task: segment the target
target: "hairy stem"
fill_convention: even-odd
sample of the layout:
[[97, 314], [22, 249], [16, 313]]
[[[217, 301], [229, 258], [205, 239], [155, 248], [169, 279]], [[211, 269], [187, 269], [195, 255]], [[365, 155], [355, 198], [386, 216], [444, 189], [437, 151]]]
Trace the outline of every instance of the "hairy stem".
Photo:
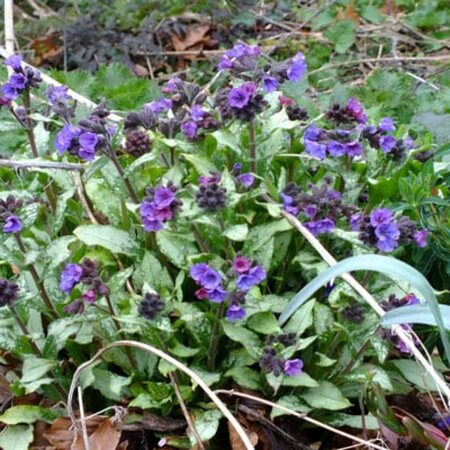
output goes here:
[[[58, 317], [58, 313], [49, 296], [45, 288], [44, 284], [39, 275], [35, 267], [31, 262], [27, 266], [37, 287], [42, 299], [43, 299], [44, 303], [50, 312], [56, 317]], [[24, 258], [26, 257], [27, 250], [18, 232], [13, 234]]]
[[129, 193], [131, 198], [134, 203], [138, 204], [139, 202], [137, 195], [130, 181], [126, 175], [115, 153], [111, 147], [110, 150], [109, 155], [111, 160], [115, 166], [117, 171], [122, 179]]
[[256, 142], [255, 131], [254, 122], [252, 119], [249, 123], [249, 148], [250, 164], [251, 172], [256, 173], [257, 171], [256, 148]]
[[217, 311], [217, 315], [212, 328], [211, 336], [211, 340], [208, 355], [207, 366], [209, 371], [214, 371], [215, 369], [217, 354], [219, 340], [221, 327], [220, 324], [220, 320], [224, 314], [225, 308], [225, 302], [221, 302]]

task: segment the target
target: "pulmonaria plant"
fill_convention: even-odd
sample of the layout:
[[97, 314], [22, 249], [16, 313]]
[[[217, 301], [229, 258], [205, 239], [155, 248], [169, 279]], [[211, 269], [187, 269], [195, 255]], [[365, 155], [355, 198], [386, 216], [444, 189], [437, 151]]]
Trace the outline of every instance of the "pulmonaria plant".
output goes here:
[[151, 320], [155, 319], [163, 311], [165, 307], [165, 303], [158, 294], [146, 293], [140, 303], [138, 307], [138, 313], [146, 319]]
[[69, 314], [77, 314], [83, 312], [86, 304], [93, 304], [98, 298], [109, 294], [109, 287], [103, 282], [98, 273], [98, 262], [85, 258], [80, 264], [70, 263], [66, 265], [61, 273], [59, 288], [64, 293], [68, 295], [71, 294], [73, 289], [79, 284], [84, 285], [85, 289], [81, 296], [65, 307], [64, 310]]
[[427, 229], [418, 229], [417, 224], [405, 216], [395, 219], [394, 214], [389, 208], [377, 208], [368, 215], [357, 213], [351, 216], [350, 221], [351, 227], [353, 231], [359, 231], [359, 238], [368, 246], [375, 247], [384, 252], [391, 252], [396, 249], [399, 245], [405, 245], [414, 242], [421, 248], [426, 246], [429, 233]]
[[206, 263], [201, 263], [191, 266], [189, 272], [191, 277], [197, 284], [199, 288], [195, 293], [196, 297], [201, 300], [206, 299], [216, 303], [221, 303], [228, 299], [228, 307], [226, 311], [226, 316], [229, 321], [237, 321], [243, 319], [246, 315], [244, 307], [247, 293], [251, 288], [258, 285], [267, 278], [267, 274], [263, 267], [257, 264], [252, 264], [250, 259], [240, 254], [238, 254], [231, 264], [230, 276], [225, 279], [222, 278], [221, 274]]
[[301, 187], [291, 182], [286, 185], [281, 194], [284, 210], [295, 216], [301, 214], [305, 220], [304, 225], [313, 235], [317, 236], [324, 233], [330, 233], [335, 229], [338, 219], [342, 217], [349, 218], [356, 208], [350, 205], [345, 205], [342, 201], [342, 194], [336, 190], [330, 189], [331, 180], [327, 179], [322, 186], [308, 185], [310, 193], [303, 191]]
[[0, 279], [0, 307], [8, 306], [12, 306], [17, 300], [19, 292], [19, 286], [15, 283], [9, 281], [5, 279]]
[[165, 222], [172, 220], [183, 203], [176, 197], [177, 189], [171, 182], [168, 182], [166, 186], [158, 186], [154, 188], [147, 188], [146, 193], [147, 195], [142, 203], [141, 203], [139, 211], [144, 229], [149, 232], [154, 232], [162, 230]]
[[5, 60], [4, 64], [12, 69], [12, 73], [9, 77], [8, 81], [1, 86], [1, 91], [2, 95], [0, 99], [0, 103], [5, 105], [17, 99], [26, 89], [38, 87], [42, 80], [41, 73], [23, 64], [22, 59], [19, 55], [13, 55]]
[[207, 176], [200, 176], [198, 180], [199, 184], [199, 188], [195, 195], [195, 199], [198, 206], [206, 212], [215, 212], [225, 207], [227, 202], [226, 189], [220, 186], [221, 178], [221, 173], [215, 172]]
[[20, 219], [17, 214], [17, 210], [23, 206], [23, 201], [14, 197], [15, 196], [10, 195], [5, 199], [7, 200], [0, 199], [0, 221], [3, 225], [2, 232], [9, 233], [16, 233], [20, 232], [22, 228], [22, 224]]

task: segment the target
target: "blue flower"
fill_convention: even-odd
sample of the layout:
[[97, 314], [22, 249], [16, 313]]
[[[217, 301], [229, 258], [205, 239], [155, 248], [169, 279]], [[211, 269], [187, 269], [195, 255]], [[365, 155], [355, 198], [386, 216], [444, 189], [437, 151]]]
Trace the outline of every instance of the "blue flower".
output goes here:
[[334, 141], [330, 141], [327, 145], [327, 150], [330, 155], [334, 157], [339, 157], [345, 155], [346, 151], [346, 147], [341, 143]]
[[55, 105], [59, 103], [64, 102], [69, 99], [71, 98], [68, 93], [68, 87], [66, 86], [61, 86], [49, 85], [45, 92], [45, 95], [51, 105]]
[[239, 181], [244, 187], [249, 188], [254, 184], [255, 178], [253, 174], [249, 173], [245, 173], [238, 175], [238, 177], [237, 177]]
[[302, 80], [306, 73], [307, 67], [306, 61], [303, 53], [299, 52], [292, 58], [291, 63], [286, 73], [289, 80], [292, 81], [297, 82]]
[[277, 78], [266, 75], [267, 76], [264, 76], [262, 80], [263, 86], [263, 90], [266, 92], [272, 92], [276, 90], [278, 86], [279, 83]]
[[241, 109], [247, 105], [249, 101], [251, 96], [248, 90], [243, 86], [233, 88], [229, 91], [228, 96], [228, 102], [231, 107]]
[[379, 138], [379, 143], [381, 150], [385, 153], [389, 153], [395, 148], [397, 143], [396, 139], [392, 136], [388, 135], [384, 135]]
[[242, 306], [238, 305], [232, 305], [227, 308], [226, 312], [226, 316], [227, 320], [233, 322], [241, 320], [245, 317], [246, 313], [245, 309]]
[[304, 141], [305, 148], [305, 152], [310, 155], [321, 160], [326, 158], [326, 152], [327, 148], [325, 144], [323, 144], [308, 140]]
[[198, 136], [197, 135], [198, 126], [196, 122], [192, 120], [188, 120], [181, 125], [181, 130], [185, 135], [187, 137], [190, 139], [194, 139]]
[[27, 86], [28, 82], [27, 77], [20, 73], [15, 73], [10, 76], [9, 80], [9, 84], [13, 87], [18, 90], [24, 89]]
[[81, 133], [81, 129], [71, 124], [65, 124], [61, 131], [57, 133], [55, 142], [55, 146], [58, 151], [58, 153], [62, 154], [71, 148], [74, 143], [79, 137]]
[[302, 360], [300, 359], [293, 359], [291, 360], [287, 360], [285, 361], [283, 371], [285, 375], [292, 376], [299, 376], [302, 371], [304, 364]]
[[390, 252], [394, 250], [398, 245], [398, 240], [400, 237], [400, 233], [396, 224], [392, 222], [388, 224], [384, 223], [376, 227], [375, 234], [378, 240], [376, 246], [381, 250], [385, 252]]
[[6, 233], [15, 233], [19, 232], [22, 228], [22, 225], [20, 219], [15, 215], [9, 215], [5, 220], [4, 226], [3, 227], [3, 231]]
[[427, 243], [427, 239], [429, 235], [429, 231], [426, 229], [425, 229], [415, 232], [413, 237], [419, 247], [422, 248], [426, 247]]
[[378, 127], [379, 130], [384, 132], [395, 131], [396, 128], [395, 127], [393, 119], [389, 117], [385, 117], [381, 119], [381, 120]]
[[316, 236], [323, 233], [328, 233], [334, 230], [335, 226], [335, 224], [331, 219], [325, 218], [327, 219], [322, 219], [320, 220], [307, 222], [305, 223], [305, 227], [315, 236]]
[[361, 156], [363, 153], [363, 149], [362, 145], [358, 142], [353, 142], [345, 145], [345, 150], [347, 155], [353, 157], [357, 156]]
[[71, 264], [67, 264], [61, 274], [60, 282], [59, 287], [64, 293], [69, 294], [73, 288], [81, 279], [83, 271], [81, 265], [69, 263]]
[[392, 222], [393, 220], [393, 214], [391, 210], [387, 208], [380, 208], [373, 210], [370, 215], [370, 224], [375, 228], [383, 224], [388, 224]]
[[12, 101], [18, 98], [19, 94], [19, 93], [18, 89], [9, 83], [6, 83], [1, 86], [3, 97], [4, 99]]
[[5, 59], [4, 63], [5, 65], [10, 67], [15, 71], [20, 71], [21, 69], [21, 67], [22, 59], [20, 55], [11, 55], [11, 56], [6, 59]]
[[158, 208], [162, 208], [170, 206], [176, 199], [176, 195], [175, 194], [172, 190], [168, 188], [163, 186], [160, 186], [155, 189], [154, 198], [154, 205]]
[[214, 303], [222, 303], [227, 297], [227, 291], [222, 288], [221, 286], [217, 286], [217, 287], [211, 289], [207, 289], [205, 288], [207, 292], [207, 298]]
[[249, 270], [247, 274], [243, 274], [238, 277], [236, 284], [237, 288], [241, 291], [246, 292], [256, 285], [262, 282], [266, 277], [266, 272], [263, 267], [259, 266], [254, 266]]
[[167, 111], [172, 107], [172, 100], [164, 98], [164, 97], [157, 101], [153, 101], [146, 105], [156, 116], [162, 112]]

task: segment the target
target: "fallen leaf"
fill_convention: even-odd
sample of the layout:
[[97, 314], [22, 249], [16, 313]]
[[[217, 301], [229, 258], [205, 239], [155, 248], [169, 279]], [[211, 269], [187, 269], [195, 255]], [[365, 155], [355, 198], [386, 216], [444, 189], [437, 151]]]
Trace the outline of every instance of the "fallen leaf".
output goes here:
[[171, 35], [171, 40], [175, 50], [178, 51], [184, 51], [190, 49], [194, 47], [201, 47], [209, 41], [209, 37], [206, 36], [210, 29], [210, 26], [206, 24], [198, 24], [192, 26], [188, 28], [184, 36], [179, 36], [175, 34]]
[[[89, 440], [90, 450], [116, 450], [121, 438], [121, 432], [117, 430], [111, 418], [104, 421], [98, 427], [88, 438]], [[84, 442], [82, 437], [79, 433], [75, 438], [70, 450], [85, 450]]]
[[[230, 445], [232, 450], [244, 450], [247, 448], [242, 441], [234, 427], [228, 422], [228, 429], [229, 433]], [[253, 446], [256, 446], [259, 440], [257, 433], [252, 431], [248, 432], [247, 433], [247, 429], [246, 432]]]
[[337, 16], [338, 20], [344, 20], [348, 19], [353, 20], [358, 26], [360, 23], [360, 17], [358, 13], [355, 9], [353, 5], [353, 1], [350, 1], [347, 6], [345, 10], [345, 11], [341, 8], [339, 9], [338, 14]]

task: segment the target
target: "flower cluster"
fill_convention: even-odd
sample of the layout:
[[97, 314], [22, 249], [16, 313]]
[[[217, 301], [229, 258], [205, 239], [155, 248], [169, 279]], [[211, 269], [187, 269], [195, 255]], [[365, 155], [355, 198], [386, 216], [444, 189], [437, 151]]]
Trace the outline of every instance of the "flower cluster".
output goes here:
[[363, 130], [362, 137], [367, 139], [372, 148], [378, 149], [385, 153], [393, 157], [394, 160], [399, 161], [404, 157], [406, 151], [410, 150], [415, 146], [413, 141], [409, 136], [405, 139], [397, 139], [391, 134], [396, 128], [393, 119], [385, 116], [380, 122], [378, 126], [368, 126]]
[[106, 119], [110, 112], [105, 109], [104, 103], [93, 110], [87, 119], [80, 120], [78, 126], [68, 123], [65, 124], [62, 130], [57, 133], [55, 142], [55, 146], [59, 154], [63, 154], [68, 151], [69, 153], [86, 161], [92, 161], [97, 152], [109, 153], [110, 149], [109, 139], [113, 133], [114, 135], [115, 127], [109, 126]]
[[332, 180], [326, 179], [322, 186], [309, 185], [310, 193], [302, 192], [302, 189], [294, 183], [288, 183], [281, 194], [284, 210], [296, 216], [302, 213], [305, 219], [304, 225], [310, 232], [316, 236], [323, 233], [328, 233], [334, 230], [337, 222], [338, 218], [343, 216], [350, 217], [355, 208], [349, 205], [342, 204], [342, 196], [338, 191], [328, 188]]
[[[392, 293], [387, 300], [383, 300], [380, 304], [383, 309], [387, 312], [400, 307], [420, 304], [420, 300], [413, 294], [411, 293], [399, 299]], [[402, 340], [390, 330], [384, 330], [382, 334], [384, 338], [393, 343], [398, 350], [402, 353], [410, 354], [410, 351]], [[402, 324], [401, 327], [407, 331], [411, 330], [411, 324]], [[413, 342], [417, 344], [417, 338], [413, 335]]]
[[359, 231], [359, 237], [366, 245], [375, 247], [384, 252], [391, 252], [396, 249], [399, 245], [414, 242], [423, 249], [427, 244], [427, 238], [429, 233], [427, 229], [418, 230], [417, 224], [412, 221], [407, 217], [403, 216], [396, 220], [392, 211], [387, 208], [379, 208], [372, 211], [369, 215], [365, 216], [361, 213], [353, 214], [350, 219], [350, 224], [353, 231]]
[[70, 106], [67, 101], [73, 99], [68, 93], [68, 87], [61, 85], [62, 86], [49, 85], [45, 91], [45, 95], [47, 99], [51, 110], [57, 115], [63, 118], [65, 122], [69, 122], [75, 115], [76, 104], [74, 101]]
[[156, 294], [146, 293], [143, 298], [139, 305], [138, 309], [138, 313], [145, 318], [149, 320], [153, 320], [163, 311], [165, 307], [165, 302], [161, 299], [160, 295]]
[[152, 232], [160, 231], [163, 227], [164, 223], [174, 218], [175, 214], [182, 204], [182, 202], [176, 198], [177, 188], [169, 181], [166, 186], [159, 186], [155, 188], [150, 188], [146, 189], [146, 196], [140, 206], [140, 215], [145, 231]]
[[352, 97], [348, 101], [346, 105], [342, 107], [341, 105], [337, 104], [333, 104], [327, 112], [325, 113], [327, 118], [331, 120], [337, 124], [342, 125], [354, 123], [363, 124], [367, 123], [367, 116], [365, 112], [361, 103], [357, 99]]
[[9, 281], [5, 279], [0, 279], [0, 307], [8, 306], [12, 306], [12, 304], [16, 301], [18, 297], [19, 289], [18, 285]]
[[61, 273], [60, 282], [59, 286], [60, 290], [66, 294], [70, 294], [75, 286], [81, 283], [87, 287], [87, 291], [83, 293], [81, 297], [65, 307], [65, 311], [70, 314], [74, 314], [83, 312], [85, 303], [90, 304], [94, 302], [97, 298], [108, 294], [109, 290], [108, 285], [104, 284], [98, 273], [98, 263], [87, 258], [86, 258], [79, 264], [71, 263], [67, 264]]
[[0, 104], [7, 104], [11, 101], [15, 100], [20, 96], [22, 92], [31, 87], [37, 87], [42, 80], [40, 72], [37, 71], [27, 66], [22, 66], [22, 58], [18, 55], [13, 55], [5, 60], [4, 64], [12, 69], [12, 73], [9, 78], [8, 82], [4, 83], [1, 88], [2, 96], [0, 100]]
[[215, 212], [225, 207], [227, 199], [226, 194], [226, 189], [221, 187], [220, 188], [221, 177], [220, 173], [215, 172], [207, 176], [199, 176], [199, 188], [195, 195], [197, 205], [202, 209], [208, 212]]
[[260, 56], [261, 52], [258, 46], [254, 45], [249, 45], [241, 43], [237, 43], [229, 50], [224, 53], [219, 62], [218, 67], [219, 70], [229, 70], [235, 73], [247, 72], [257, 69], [258, 57]]
[[284, 347], [288, 347], [294, 345], [297, 337], [296, 333], [288, 333], [284, 334], [281, 334], [277, 336], [270, 336], [266, 339], [263, 354], [259, 361], [260, 368], [267, 373], [272, 373], [276, 376], [280, 376], [282, 374], [289, 376], [298, 376], [302, 371], [304, 363], [301, 359], [286, 359], [278, 355], [278, 352]]
[[22, 200], [14, 198], [11, 194], [5, 199], [7, 200], [0, 199], [0, 223], [3, 223], [3, 232], [8, 233], [18, 233], [22, 228], [22, 224], [19, 218], [15, 213], [17, 210], [23, 206]]
[[146, 132], [138, 129], [133, 129], [126, 132], [126, 139], [124, 148], [125, 152], [131, 155], [136, 158], [138, 158], [143, 155], [150, 152], [152, 145], [152, 141]]
[[354, 303], [345, 307], [342, 311], [342, 314], [345, 320], [352, 323], [359, 324], [363, 322], [365, 313], [365, 308], [358, 304]]
[[253, 120], [255, 116], [263, 111], [267, 103], [262, 94], [258, 92], [258, 88], [256, 84], [252, 82], [245, 82], [239, 86], [231, 88], [226, 88], [219, 90], [215, 98], [215, 103], [219, 111], [222, 120], [236, 119], [238, 120], [249, 121]]
[[188, 116], [184, 120], [181, 125], [181, 130], [186, 137], [191, 140], [195, 139], [200, 129], [216, 129], [218, 126], [218, 122], [214, 118], [213, 114], [207, 111], [201, 106], [197, 104], [193, 104], [190, 108]]
[[196, 282], [199, 287], [195, 294], [198, 299], [207, 299], [216, 303], [221, 303], [229, 297], [229, 304], [226, 312], [226, 316], [229, 321], [235, 321], [240, 320], [245, 317], [245, 311], [244, 307], [246, 299], [246, 293], [253, 287], [264, 281], [267, 275], [263, 267], [252, 263], [250, 259], [240, 254], [238, 254], [233, 261], [231, 267], [230, 276], [226, 281], [227, 285], [227, 289], [223, 288], [225, 282], [219, 272], [215, 270], [206, 263], [201, 263], [191, 266], [190, 271], [191, 278]]

